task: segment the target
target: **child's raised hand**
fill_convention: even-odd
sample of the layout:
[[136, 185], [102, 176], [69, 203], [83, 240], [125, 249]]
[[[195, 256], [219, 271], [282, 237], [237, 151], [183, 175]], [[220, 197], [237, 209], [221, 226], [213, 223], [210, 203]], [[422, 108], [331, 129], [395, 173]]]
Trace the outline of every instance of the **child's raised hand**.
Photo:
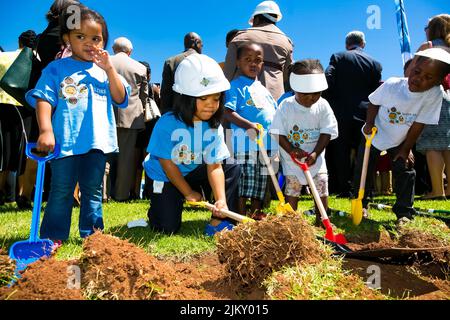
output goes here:
[[54, 135], [52, 131], [46, 131], [42, 133], [41, 133], [38, 138], [36, 148], [38, 152], [46, 153], [51, 152], [53, 152], [55, 145], [55, 139]]
[[106, 71], [107, 72], [113, 68], [113, 66], [111, 62], [109, 54], [107, 51], [100, 48], [94, 48], [93, 51], [93, 62], [102, 69]]

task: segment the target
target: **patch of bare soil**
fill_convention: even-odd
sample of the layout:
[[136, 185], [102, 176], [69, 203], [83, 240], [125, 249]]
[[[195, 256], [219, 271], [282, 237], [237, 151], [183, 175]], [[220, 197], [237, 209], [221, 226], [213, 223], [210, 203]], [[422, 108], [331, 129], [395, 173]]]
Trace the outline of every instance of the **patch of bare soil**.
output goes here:
[[297, 264], [314, 264], [326, 258], [326, 254], [316, 239], [313, 228], [305, 219], [298, 215], [285, 215], [281, 216], [270, 216], [266, 219], [258, 222], [240, 224], [229, 232], [222, 232], [217, 235], [217, 249], [219, 260], [224, 264], [230, 282], [241, 286], [243, 290], [251, 290], [259, 286], [264, 279], [274, 271], [284, 266], [291, 266]]
[[[33, 300], [39, 299], [52, 300], [108, 299], [135, 300], [139, 299], [202, 300], [233, 299], [264, 299], [264, 292], [260, 290], [254, 290], [244, 295], [240, 293], [238, 288], [227, 282], [225, 267], [220, 263], [216, 252], [192, 258], [190, 262], [161, 261], [125, 240], [108, 235], [97, 233], [85, 240], [83, 247], [83, 253], [80, 259], [75, 261], [57, 261], [52, 257], [48, 259], [42, 259], [30, 265], [14, 286], [0, 288], [0, 299]], [[81, 279], [81, 285], [80, 289], [74, 289], [74, 266], [79, 267]]]
[[29, 265], [24, 273], [14, 286], [7, 288], [0, 288], [0, 299], [19, 300], [82, 300], [83, 296], [81, 290], [73, 286], [74, 282], [71, 281], [73, 266], [77, 266], [77, 261], [58, 261], [53, 258], [39, 260]]

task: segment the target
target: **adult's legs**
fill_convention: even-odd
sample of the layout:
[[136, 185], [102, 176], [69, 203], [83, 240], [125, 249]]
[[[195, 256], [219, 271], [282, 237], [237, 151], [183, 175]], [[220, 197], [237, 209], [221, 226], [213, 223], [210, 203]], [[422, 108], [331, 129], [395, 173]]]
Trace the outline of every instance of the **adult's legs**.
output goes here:
[[445, 168], [445, 173], [447, 181], [447, 185], [445, 189], [445, 195], [446, 197], [450, 197], [450, 150], [449, 150], [442, 151], [442, 153], [444, 158]]
[[117, 132], [119, 147], [119, 152], [116, 171], [115, 191], [113, 195], [117, 201], [125, 201], [129, 199], [130, 191], [134, 190], [134, 180], [136, 172], [137, 161], [135, 155], [135, 148], [138, 131], [139, 130], [131, 129], [118, 128]]
[[440, 197], [445, 195], [443, 181], [444, 165], [445, 167], [444, 157], [443, 152], [435, 150], [426, 150], [426, 155], [428, 170], [430, 176], [432, 189], [430, 193], [426, 195], [425, 199], [426, 198]]

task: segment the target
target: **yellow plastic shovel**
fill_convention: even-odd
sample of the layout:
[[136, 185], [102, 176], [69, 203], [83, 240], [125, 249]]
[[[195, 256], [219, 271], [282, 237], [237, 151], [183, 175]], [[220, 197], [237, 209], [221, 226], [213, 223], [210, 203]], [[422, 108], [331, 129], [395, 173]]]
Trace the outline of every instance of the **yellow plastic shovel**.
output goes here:
[[377, 127], [373, 127], [371, 135], [366, 135], [366, 141], [364, 154], [362, 170], [358, 195], [358, 198], [352, 199], [351, 206], [352, 219], [354, 224], [357, 225], [361, 224], [363, 213], [363, 206], [362, 201], [364, 196], [368, 164], [370, 152], [372, 141], [377, 131]]
[[278, 200], [279, 198], [279, 203], [277, 207], [277, 212], [282, 213], [295, 212], [289, 203], [286, 203], [284, 196], [280, 187], [273, 168], [270, 163], [270, 160], [264, 145], [263, 138], [264, 129], [262, 125], [258, 124], [257, 126], [259, 131], [259, 134], [256, 140], [259, 147], [270, 176], [277, 194]]

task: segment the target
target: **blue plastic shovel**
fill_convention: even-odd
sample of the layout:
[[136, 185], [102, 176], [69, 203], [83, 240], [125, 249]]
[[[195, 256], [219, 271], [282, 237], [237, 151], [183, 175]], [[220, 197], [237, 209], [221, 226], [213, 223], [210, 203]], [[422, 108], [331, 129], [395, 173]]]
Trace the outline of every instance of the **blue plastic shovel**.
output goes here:
[[30, 264], [45, 256], [50, 256], [53, 245], [53, 241], [46, 239], [40, 239], [38, 236], [38, 231], [40, 223], [40, 215], [42, 200], [42, 195], [45, 172], [45, 163], [50, 160], [58, 156], [60, 152], [60, 145], [55, 145], [54, 151], [45, 157], [40, 157], [32, 153], [32, 149], [36, 147], [36, 143], [27, 143], [25, 152], [28, 157], [38, 162], [36, 179], [34, 200], [30, 232], [30, 236], [28, 240], [15, 242], [11, 247], [9, 253], [10, 258], [16, 261], [16, 276], [19, 276], [19, 272], [25, 269]]

